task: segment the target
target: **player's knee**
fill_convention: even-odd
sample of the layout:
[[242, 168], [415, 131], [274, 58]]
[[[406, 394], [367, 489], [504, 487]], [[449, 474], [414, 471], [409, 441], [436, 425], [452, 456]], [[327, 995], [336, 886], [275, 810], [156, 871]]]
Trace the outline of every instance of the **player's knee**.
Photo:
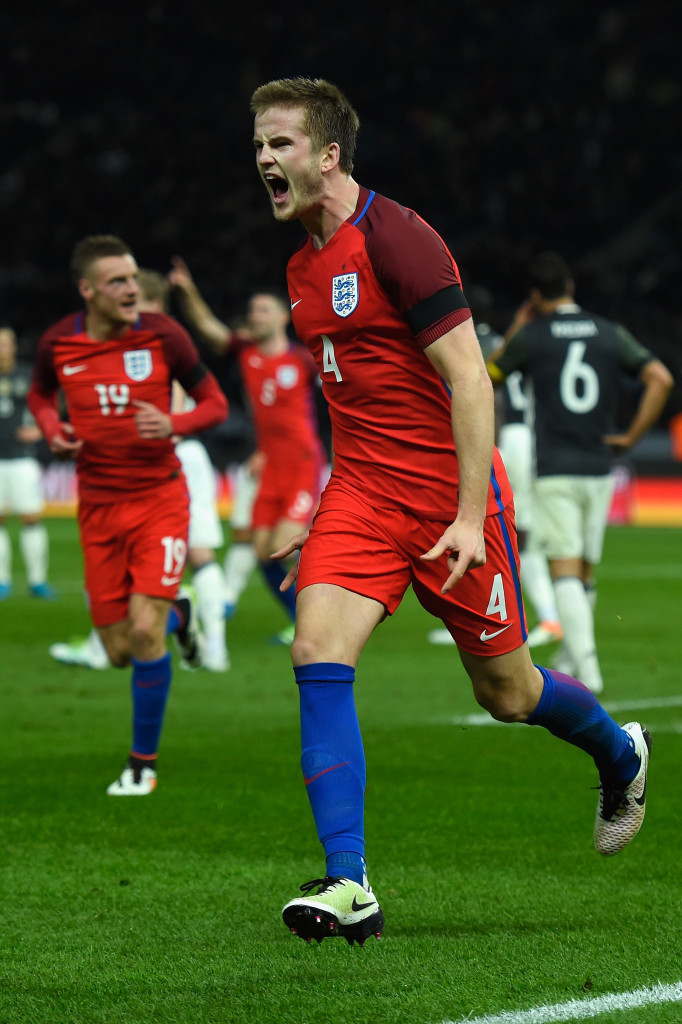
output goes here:
[[129, 646], [129, 654], [136, 659], [145, 661], [154, 660], [159, 657], [165, 648], [165, 634], [161, 635], [157, 623], [141, 618], [131, 624], [128, 636]]
[[513, 680], [500, 680], [497, 676], [489, 679], [479, 681], [475, 687], [474, 694], [478, 704], [486, 710], [495, 720], [506, 723], [522, 722], [526, 720], [537, 703], [537, 699], [533, 700], [524, 690], [515, 685]]
[[329, 645], [322, 640], [318, 641], [311, 635], [300, 631], [298, 627], [291, 648], [291, 656], [294, 666], [308, 665], [323, 662], [333, 662], [342, 660], [330, 653]]

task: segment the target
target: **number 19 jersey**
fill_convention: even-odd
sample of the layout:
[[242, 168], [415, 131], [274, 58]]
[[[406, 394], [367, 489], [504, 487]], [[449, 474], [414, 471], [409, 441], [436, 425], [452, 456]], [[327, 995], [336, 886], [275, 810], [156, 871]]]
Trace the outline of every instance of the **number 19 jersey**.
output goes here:
[[164, 314], [142, 313], [137, 324], [118, 339], [101, 341], [90, 338], [86, 333], [84, 314], [78, 313], [66, 317], [45, 332], [39, 343], [34, 369], [33, 386], [46, 396], [61, 388], [75, 438], [84, 442], [77, 463], [79, 493], [91, 501], [101, 502], [147, 494], [157, 485], [180, 473], [181, 467], [171, 440], [145, 440], [140, 437], [135, 423], [136, 399], [151, 403], [170, 413], [171, 381], [177, 377], [188, 389], [200, 365], [198, 353], [189, 335], [175, 320]]

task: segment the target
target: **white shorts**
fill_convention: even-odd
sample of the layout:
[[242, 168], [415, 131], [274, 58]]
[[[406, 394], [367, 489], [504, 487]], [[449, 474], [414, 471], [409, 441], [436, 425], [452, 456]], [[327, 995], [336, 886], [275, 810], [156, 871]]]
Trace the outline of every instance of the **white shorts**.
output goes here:
[[260, 483], [249, 473], [245, 463], [240, 463], [231, 478], [233, 499], [230, 519], [230, 523], [233, 529], [242, 530], [250, 530], [252, 523], [252, 515], [254, 502]]
[[217, 506], [217, 483], [214, 469], [205, 447], [197, 439], [187, 439], [177, 443], [175, 451], [181, 462], [186, 479], [190, 498], [189, 548], [207, 548], [215, 550], [224, 544], [224, 536]]
[[549, 476], [536, 479], [533, 486], [534, 498], [534, 528], [538, 547], [549, 559], [581, 558], [591, 564], [597, 565], [601, 558], [604, 537], [613, 489], [613, 478], [609, 476]]
[[13, 513], [17, 515], [34, 515], [42, 513], [44, 506], [40, 465], [37, 460], [31, 457], [0, 460], [0, 514]]
[[499, 435], [498, 448], [502, 457], [514, 496], [515, 515], [517, 532], [530, 532], [533, 517], [532, 506], [532, 432], [530, 427], [523, 423], [510, 423], [501, 427]]

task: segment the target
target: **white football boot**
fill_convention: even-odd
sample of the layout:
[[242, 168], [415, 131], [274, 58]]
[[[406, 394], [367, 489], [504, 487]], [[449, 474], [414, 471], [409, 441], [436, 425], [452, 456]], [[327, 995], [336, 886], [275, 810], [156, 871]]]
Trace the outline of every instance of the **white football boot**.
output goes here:
[[636, 836], [644, 820], [648, 765], [652, 743], [650, 733], [637, 722], [631, 722], [622, 727], [633, 739], [636, 753], [640, 756], [640, 767], [632, 782], [621, 790], [601, 784], [594, 828], [594, 845], [598, 852], [605, 856], [617, 854]]

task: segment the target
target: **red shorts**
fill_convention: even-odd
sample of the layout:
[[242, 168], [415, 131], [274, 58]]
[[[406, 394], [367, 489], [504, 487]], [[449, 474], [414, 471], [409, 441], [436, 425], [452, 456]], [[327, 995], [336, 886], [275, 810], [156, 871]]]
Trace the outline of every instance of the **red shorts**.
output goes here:
[[322, 458], [315, 456], [310, 456], [295, 462], [290, 462], [284, 467], [274, 463], [267, 463], [264, 469], [255, 501], [252, 516], [252, 528], [272, 529], [282, 520], [288, 520], [299, 523], [304, 527], [310, 525], [319, 501], [321, 490]]
[[420, 557], [438, 541], [450, 522], [424, 519], [401, 509], [372, 507], [358, 495], [332, 482], [325, 489], [311, 532], [302, 550], [296, 590], [318, 583], [334, 584], [382, 603], [390, 615], [397, 609], [407, 589], [411, 585], [421, 605], [444, 623], [461, 649], [474, 655], [491, 656], [507, 653], [517, 648], [527, 639], [527, 628], [521, 590], [513, 504], [485, 519], [486, 565], [467, 572], [446, 596], [440, 591], [449, 574], [445, 556], [436, 562], [425, 562]]
[[134, 500], [117, 500], [107, 504], [79, 501], [78, 521], [84, 557], [85, 585], [92, 620], [97, 627], [104, 627], [127, 618], [129, 597], [133, 593], [174, 600], [182, 578], [186, 559], [189, 522], [189, 497], [184, 476], [180, 474], [145, 497]]

